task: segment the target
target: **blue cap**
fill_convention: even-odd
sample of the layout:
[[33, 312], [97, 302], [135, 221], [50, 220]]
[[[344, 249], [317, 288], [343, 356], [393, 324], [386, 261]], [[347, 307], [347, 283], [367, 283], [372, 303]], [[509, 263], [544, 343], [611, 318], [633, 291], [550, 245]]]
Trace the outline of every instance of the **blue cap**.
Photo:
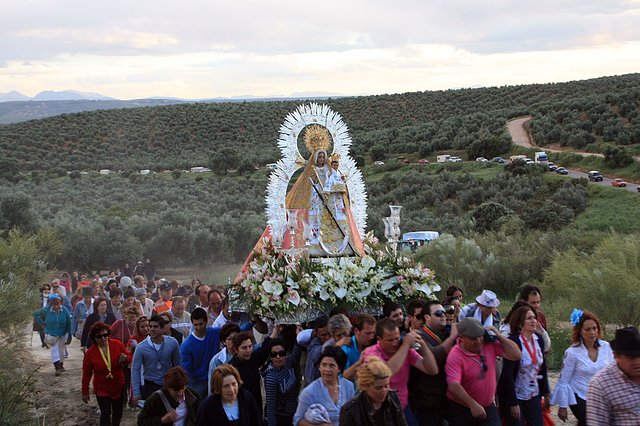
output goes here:
[[51, 300], [56, 299], [60, 299], [61, 301], [61, 297], [57, 294], [49, 294], [48, 299]]

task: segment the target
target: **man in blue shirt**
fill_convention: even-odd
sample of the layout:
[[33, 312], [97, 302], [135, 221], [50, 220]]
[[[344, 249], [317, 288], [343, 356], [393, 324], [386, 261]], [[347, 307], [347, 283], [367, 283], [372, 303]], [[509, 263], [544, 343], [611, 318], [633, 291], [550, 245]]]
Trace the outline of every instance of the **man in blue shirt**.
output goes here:
[[[149, 336], [137, 345], [134, 353], [131, 371], [132, 391], [132, 398], [131, 402], [135, 407], [140, 399], [144, 400], [157, 390], [162, 389], [165, 375], [170, 368], [180, 365], [180, 356], [179, 345], [175, 338], [168, 336], [164, 336], [162, 332], [165, 322], [161, 317], [156, 315], [149, 320]], [[141, 383], [141, 367], [143, 367], [144, 373], [144, 381]]]
[[185, 369], [189, 378], [189, 385], [196, 390], [203, 400], [208, 396], [208, 374], [210, 361], [213, 357], [220, 349], [220, 328], [207, 327], [208, 316], [206, 311], [202, 308], [196, 308], [191, 314], [192, 331], [182, 344], [180, 350], [181, 367]]
[[363, 361], [361, 355], [363, 350], [373, 344], [375, 340], [375, 328], [376, 320], [372, 315], [366, 314], [358, 314], [354, 319], [354, 325], [353, 327], [354, 333], [349, 344], [340, 347], [347, 355], [347, 362], [346, 367], [343, 373], [343, 377], [353, 381], [355, 378], [357, 370]]

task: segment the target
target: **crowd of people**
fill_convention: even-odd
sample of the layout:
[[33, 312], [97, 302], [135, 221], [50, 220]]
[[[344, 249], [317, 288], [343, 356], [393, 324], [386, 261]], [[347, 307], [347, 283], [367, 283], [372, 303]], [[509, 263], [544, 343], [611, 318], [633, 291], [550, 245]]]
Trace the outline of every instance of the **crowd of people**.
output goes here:
[[83, 275], [74, 281], [68, 274], [42, 287], [42, 308], [34, 312], [34, 327], [41, 332], [42, 346], [50, 348], [56, 376], [64, 373], [65, 348], [75, 336], [84, 352], [82, 367], [82, 400], [89, 403], [91, 386], [100, 411], [100, 425], [119, 425], [125, 407], [137, 411], [139, 425], [173, 424], [178, 425], [361, 425], [543, 425], [551, 405], [558, 405], [558, 418], [566, 420], [570, 409], [581, 425], [640, 424], [640, 333], [633, 327], [617, 330], [611, 344], [602, 339], [603, 327], [595, 313], [576, 310], [572, 313], [572, 345], [567, 349], [558, 382], [553, 390], [548, 382], [546, 360], [551, 345], [538, 287], [525, 285], [519, 298], [502, 319], [499, 299], [491, 290], [484, 290], [466, 305], [462, 289], [454, 286], [447, 289], [442, 301], [415, 299], [403, 305], [390, 301], [383, 305], [380, 317], [337, 309], [306, 324], [282, 324], [247, 313], [230, 313], [224, 287], [208, 286], [195, 279], [190, 285], [142, 275], [126, 275], [127, 267], [90, 281]]

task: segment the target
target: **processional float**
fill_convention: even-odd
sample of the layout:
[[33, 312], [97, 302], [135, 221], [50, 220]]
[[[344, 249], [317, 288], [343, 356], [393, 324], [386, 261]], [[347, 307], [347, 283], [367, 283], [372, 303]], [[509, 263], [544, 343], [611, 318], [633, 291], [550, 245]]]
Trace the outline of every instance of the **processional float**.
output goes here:
[[[367, 195], [362, 174], [349, 152], [352, 141], [342, 117], [328, 106], [313, 103], [300, 106], [286, 117], [279, 131], [278, 146], [282, 155], [269, 177], [266, 199], [267, 226], [229, 290], [230, 310], [254, 313], [283, 322], [298, 322], [314, 318], [336, 307], [343, 307], [352, 312], [380, 313], [382, 304], [389, 300], [401, 302], [414, 297], [426, 297], [441, 289], [434, 281], [434, 273], [403, 254], [397, 247], [400, 234], [400, 206], [391, 206], [391, 216], [383, 219], [388, 245], [380, 244], [373, 232], [365, 233], [367, 217]], [[299, 141], [303, 141], [309, 154], [306, 160], [299, 150]]]

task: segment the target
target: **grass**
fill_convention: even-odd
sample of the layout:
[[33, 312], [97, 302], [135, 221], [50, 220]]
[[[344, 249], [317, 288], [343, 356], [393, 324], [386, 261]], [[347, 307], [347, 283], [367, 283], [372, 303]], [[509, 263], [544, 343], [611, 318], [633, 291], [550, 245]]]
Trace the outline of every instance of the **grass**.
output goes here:
[[590, 199], [588, 208], [578, 216], [572, 226], [576, 229], [581, 230], [589, 230], [606, 231], [613, 230], [622, 233], [636, 233], [640, 232], [640, 197], [636, 194], [632, 192], [615, 188], [609, 188], [596, 185], [588, 185], [588, 189], [590, 193]]
[[189, 267], [170, 269], [165, 269], [158, 271], [158, 275], [169, 280], [175, 279], [185, 284], [189, 284], [193, 279], [197, 278], [206, 284], [227, 285], [229, 278], [233, 281], [243, 264], [230, 263], [232, 264], [214, 264], [209, 266], [199, 267], [195, 266]]

